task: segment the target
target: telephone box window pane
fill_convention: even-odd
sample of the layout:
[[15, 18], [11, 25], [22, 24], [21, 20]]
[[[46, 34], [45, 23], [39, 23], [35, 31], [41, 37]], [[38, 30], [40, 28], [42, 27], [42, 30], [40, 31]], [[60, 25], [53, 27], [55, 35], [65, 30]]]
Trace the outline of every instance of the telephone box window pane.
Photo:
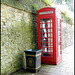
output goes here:
[[57, 25], [60, 27], [60, 24]]
[[47, 46], [50, 47], [50, 45]]
[[48, 52], [50, 52], [50, 49], [48, 49]]
[[47, 32], [46, 29], [43, 29], [43, 32]]
[[51, 26], [52, 28], [52, 24], [51, 22]]
[[49, 20], [46, 22], [50, 22], [50, 18]]
[[60, 36], [60, 33], [58, 33], [58, 36]]
[[48, 23], [48, 27], [50, 27], [50, 23]]
[[50, 34], [48, 32], [48, 37], [50, 37]]
[[50, 50], [50, 48], [47, 49]]
[[51, 17], [51, 21], [52, 23], [52, 19]]
[[43, 24], [43, 28], [45, 28], [45, 24]]
[[58, 39], [58, 42], [60, 42], [60, 36]]
[[50, 43], [48, 43], [48, 49], [50, 47]]
[[50, 42], [50, 38], [48, 38], [48, 42]]
[[52, 28], [51, 31], [52, 33]]
[[51, 38], [53, 36], [52, 32], [51, 34]]
[[60, 28], [58, 28], [59, 33], [60, 32]]
[[47, 37], [47, 34], [46, 31], [47, 33], [46, 29], [43, 29], [43, 37]]
[[43, 47], [46, 47], [46, 43], [43, 43]]
[[43, 37], [47, 37], [47, 35], [48, 34], [44, 33]]
[[42, 28], [42, 24], [40, 24], [40, 28]]
[[53, 38], [50, 38], [50, 41], [53, 41]]
[[51, 39], [51, 42], [53, 42], [53, 39]]
[[48, 29], [48, 32], [50, 32], [50, 29]]
[[47, 52], [47, 48], [43, 48], [43, 51], [46, 52]]
[[48, 43], [49, 48], [50, 47], [50, 43]]
[[46, 42], [46, 40], [47, 39], [43, 38], [43, 42]]

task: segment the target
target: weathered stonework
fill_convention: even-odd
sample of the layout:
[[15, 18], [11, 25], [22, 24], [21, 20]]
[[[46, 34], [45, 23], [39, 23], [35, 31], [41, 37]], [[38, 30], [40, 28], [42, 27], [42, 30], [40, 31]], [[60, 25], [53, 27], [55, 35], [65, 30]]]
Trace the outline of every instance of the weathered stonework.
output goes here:
[[34, 25], [34, 23], [32, 23], [34, 18], [32, 17], [36, 15], [29, 13], [15, 9], [13, 8], [2, 4], [1, 7], [1, 71], [2, 75], [7, 75], [21, 68], [22, 68], [23, 62], [23, 56], [24, 50], [31, 49], [31, 48], [35, 48], [35, 33], [33, 32], [37, 32], [34, 30], [36, 29]]
[[66, 23], [62, 22], [62, 49], [63, 49], [73, 44], [74, 40], [74, 26]]
[[[12, 7], [23, 10], [33, 13], [37, 13], [37, 11], [36, 10], [44, 7], [48, 5], [44, 2], [42, 1], [44, 0], [1, 0], [1, 3], [5, 4]], [[13, 9], [10, 10], [15, 11]], [[35, 9], [35, 10], [34, 11], [34, 9]]]

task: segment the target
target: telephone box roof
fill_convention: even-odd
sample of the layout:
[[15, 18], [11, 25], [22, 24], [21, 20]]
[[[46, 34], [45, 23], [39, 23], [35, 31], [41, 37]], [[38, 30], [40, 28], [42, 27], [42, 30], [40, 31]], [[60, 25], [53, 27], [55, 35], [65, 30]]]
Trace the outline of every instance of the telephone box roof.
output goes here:
[[48, 6], [46, 7], [45, 7], [41, 9], [40, 9], [36, 12], [42, 12], [46, 11], [55, 10], [60, 12], [62, 11], [58, 8], [56, 7], [52, 7]]

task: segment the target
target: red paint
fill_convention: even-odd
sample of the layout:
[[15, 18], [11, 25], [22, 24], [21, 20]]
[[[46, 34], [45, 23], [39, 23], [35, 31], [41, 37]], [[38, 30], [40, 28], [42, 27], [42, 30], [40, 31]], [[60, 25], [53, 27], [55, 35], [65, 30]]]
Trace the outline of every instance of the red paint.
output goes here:
[[[58, 11], [57, 8], [50, 7], [47, 7], [43, 8], [37, 11], [37, 21], [38, 35], [38, 49], [42, 49], [42, 53], [41, 60], [42, 63], [53, 64], [59, 64], [62, 60], [62, 42], [61, 27], [61, 12], [58, 8]], [[58, 28], [58, 23], [60, 25]], [[58, 42], [58, 37], [60, 40]], [[58, 32], [60, 35], [58, 36]], [[58, 30], [59, 27], [59, 32]], [[58, 44], [60, 43], [60, 45]], [[58, 46], [59, 45], [59, 48]]]

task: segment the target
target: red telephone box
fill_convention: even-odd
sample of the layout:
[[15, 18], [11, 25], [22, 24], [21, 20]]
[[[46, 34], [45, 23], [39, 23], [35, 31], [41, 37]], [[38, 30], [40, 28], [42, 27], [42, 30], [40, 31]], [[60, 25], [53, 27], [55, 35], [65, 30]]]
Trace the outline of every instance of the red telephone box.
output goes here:
[[44, 8], [43, 8], [37, 11], [37, 21], [38, 35], [38, 49], [41, 49], [42, 50], [41, 63], [54, 64], [59, 64], [62, 60], [62, 42], [61, 27], [61, 11], [59, 9], [52, 7], [46, 7]]

